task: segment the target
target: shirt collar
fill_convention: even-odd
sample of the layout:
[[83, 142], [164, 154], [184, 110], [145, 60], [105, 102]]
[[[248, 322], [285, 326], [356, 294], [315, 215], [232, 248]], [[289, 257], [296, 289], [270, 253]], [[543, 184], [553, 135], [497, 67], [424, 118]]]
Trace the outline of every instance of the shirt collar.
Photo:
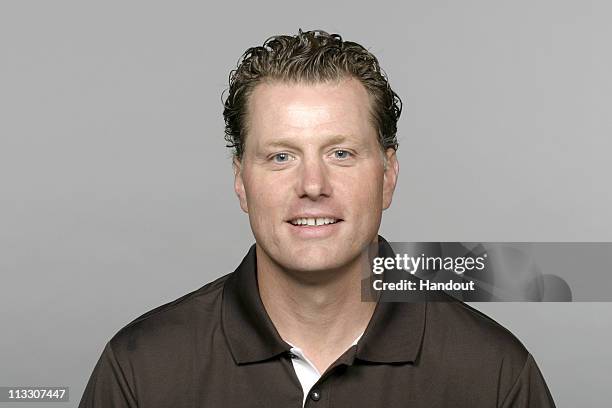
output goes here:
[[[237, 364], [253, 363], [273, 358], [290, 350], [291, 346], [282, 340], [266, 311], [260, 297], [257, 282], [255, 245], [253, 245], [239, 266], [226, 280], [223, 292], [222, 325], [232, 356]], [[426, 321], [425, 316], [426, 302], [382, 302], [378, 301], [372, 317], [363, 335], [357, 344], [357, 349], [353, 357], [365, 361], [384, 363], [415, 362], [422, 344]], [[394, 256], [392, 249], [386, 240], [379, 235], [379, 256]]]
[[256, 272], [256, 247], [254, 243], [241, 263], [224, 284], [222, 310], [222, 325], [232, 356], [237, 364], [243, 364], [266, 360], [285, 352], [291, 348], [281, 338], [266, 311], [259, 295]]

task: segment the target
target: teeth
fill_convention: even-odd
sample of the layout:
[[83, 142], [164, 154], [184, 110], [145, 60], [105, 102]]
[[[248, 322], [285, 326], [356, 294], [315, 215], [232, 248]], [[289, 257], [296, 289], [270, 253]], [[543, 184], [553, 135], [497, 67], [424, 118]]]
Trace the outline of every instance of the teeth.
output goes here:
[[317, 226], [323, 225], [332, 224], [337, 222], [337, 220], [333, 218], [300, 218], [290, 221], [294, 225]]

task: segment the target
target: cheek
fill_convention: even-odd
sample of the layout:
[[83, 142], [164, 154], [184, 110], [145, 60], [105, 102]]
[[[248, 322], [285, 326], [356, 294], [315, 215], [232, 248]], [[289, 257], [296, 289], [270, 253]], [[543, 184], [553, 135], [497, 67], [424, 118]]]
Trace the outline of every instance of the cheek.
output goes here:
[[[366, 202], [372, 205], [378, 205], [382, 198], [383, 188], [383, 173], [377, 168], [371, 168], [366, 171], [361, 172], [353, 178], [350, 182], [345, 184], [352, 190], [352, 195], [359, 201], [363, 203]], [[363, 210], [367, 210], [365, 207]]]
[[254, 174], [249, 176], [245, 181], [245, 190], [250, 213], [257, 221], [277, 217], [283, 208], [289, 197], [287, 190], [287, 183], [273, 176], [267, 176]]
[[352, 174], [339, 178], [335, 184], [334, 193], [336, 200], [340, 200], [344, 204], [354, 213], [363, 215], [382, 211], [383, 191], [383, 179], [382, 172], [373, 169], [369, 172], [361, 172]]

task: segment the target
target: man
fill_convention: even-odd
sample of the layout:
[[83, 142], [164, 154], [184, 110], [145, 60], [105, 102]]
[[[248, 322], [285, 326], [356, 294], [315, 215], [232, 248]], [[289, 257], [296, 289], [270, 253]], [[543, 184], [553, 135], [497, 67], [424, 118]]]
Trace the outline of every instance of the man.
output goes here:
[[506, 329], [460, 302], [364, 302], [361, 298], [361, 276], [371, 261], [370, 245], [380, 245], [380, 252], [390, 254], [389, 245], [377, 235], [383, 210], [390, 206], [399, 171], [395, 128], [402, 108], [373, 55], [359, 45], [320, 31], [301, 32], [296, 36], [274, 36], [262, 46], [249, 49], [232, 75], [225, 105], [226, 138], [234, 151], [235, 190], [242, 210], [248, 214], [256, 243], [235, 271], [175, 301], [147, 313], [121, 330], [106, 346], [83, 395], [80, 407], [552, 407], [553, 401], [532, 357]]

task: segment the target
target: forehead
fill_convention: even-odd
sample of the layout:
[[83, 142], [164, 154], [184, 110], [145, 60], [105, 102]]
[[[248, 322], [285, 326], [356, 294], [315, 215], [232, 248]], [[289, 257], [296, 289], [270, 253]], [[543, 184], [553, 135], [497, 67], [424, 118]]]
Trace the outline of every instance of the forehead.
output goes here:
[[356, 79], [350, 78], [331, 82], [307, 84], [303, 83], [268, 82], [257, 85], [250, 96], [248, 104], [248, 134], [246, 144], [257, 145], [268, 142], [280, 137], [311, 141], [321, 138], [341, 135], [356, 138], [371, 138], [373, 133], [376, 142], [376, 131], [372, 124], [370, 108], [370, 98], [364, 86]]

